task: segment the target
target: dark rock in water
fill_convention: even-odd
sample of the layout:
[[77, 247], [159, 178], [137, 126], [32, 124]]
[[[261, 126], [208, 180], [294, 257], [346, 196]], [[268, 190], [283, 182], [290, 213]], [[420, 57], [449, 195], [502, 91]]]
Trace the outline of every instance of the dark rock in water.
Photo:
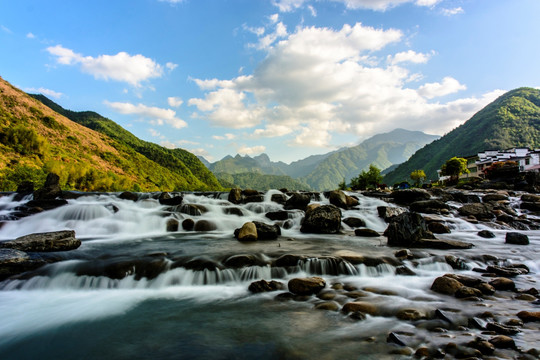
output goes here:
[[254, 255], [248, 254], [241, 254], [237, 255], [234, 255], [227, 258], [223, 263], [226, 267], [235, 268], [241, 268], [255, 265], [259, 262], [258, 261]]
[[440, 222], [430, 222], [428, 225], [428, 230], [435, 234], [440, 234], [451, 233], [449, 227], [444, 224]]
[[401, 309], [396, 313], [396, 317], [401, 320], [408, 321], [416, 321], [421, 319], [425, 319], [427, 316], [425, 312], [421, 310], [417, 309], [409, 308], [405, 308], [407, 309]]
[[456, 191], [454, 192], [450, 192], [455, 201], [466, 204], [469, 203], [480, 203], [481, 201], [480, 197], [476, 194], [472, 194], [460, 191]]
[[462, 207], [458, 209], [459, 214], [463, 216], [474, 216], [476, 219], [489, 221], [495, 218], [495, 216], [492, 211], [492, 207], [490, 205], [483, 203], [475, 203], [471, 204], [466, 204], [462, 206]]
[[390, 332], [387, 337], [387, 343], [391, 343], [396, 344], [400, 346], [407, 346], [407, 345], [403, 338], [399, 335], [394, 332]]
[[279, 226], [275, 224], [271, 225], [256, 221], [254, 221], [254, 226], [255, 224], [258, 240], [274, 240], [278, 238], [281, 234], [281, 230]]
[[445, 203], [439, 200], [433, 199], [429, 199], [431, 200], [426, 200], [416, 201], [410, 204], [410, 210], [414, 212], [427, 213], [433, 213], [437, 214], [444, 210], [449, 210], [450, 207]]
[[190, 231], [194, 229], [195, 223], [193, 219], [185, 219], [182, 223], [182, 228], [187, 231]]
[[523, 202], [520, 204], [520, 208], [526, 210], [528, 210], [534, 212], [540, 212], [540, 202]]
[[488, 341], [481, 338], [476, 338], [475, 340], [468, 343], [467, 344], [468, 347], [476, 349], [482, 353], [484, 355], [492, 355], [495, 349], [494, 345], [489, 342]]
[[280, 220], [287, 220], [288, 218], [289, 212], [281, 210], [282, 211], [279, 211], [269, 212], [264, 215], [271, 220], [275, 220], [273, 221]]
[[223, 207], [223, 212], [228, 215], [244, 216], [242, 209], [238, 207], [225, 207], [224, 209]]
[[246, 197], [253, 196], [261, 195], [260, 194], [260, 192], [256, 190], [252, 189], [246, 189], [242, 190], [242, 195]]
[[493, 295], [495, 292], [495, 288], [491, 285], [487, 283], [480, 283], [476, 288], [480, 290], [484, 295]]
[[180, 212], [191, 216], [200, 216], [208, 211], [206, 207], [202, 205], [198, 204], [183, 204], [180, 208]]
[[0, 247], [5, 248], [9, 248], [29, 252], [47, 252], [66, 251], [76, 249], [81, 245], [81, 241], [75, 238], [75, 232], [72, 230], [61, 231], [44, 233], [37, 233], [23, 236], [13, 240], [0, 242]]
[[344, 219], [343, 218], [343, 222], [349, 226], [353, 228], [361, 227], [365, 227], [366, 225], [365, 221], [359, 218], [353, 217], [349, 217]]
[[486, 327], [488, 322], [485, 320], [478, 317], [473, 317], [468, 319], [468, 327], [482, 330], [486, 330]]
[[180, 196], [171, 197], [169, 193], [164, 192], [162, 193], [161, 193], [158, 199], [158, 200], [161, 205], [172, 206], [177, 206], [182, 204], [183, 198], [184, 197]]
[[521, 311], [517, 313], [517, 317], [523, 321], [524, 322], [540, 322], [540, 311], [533, 312], [529, 311]]
[[174, 232], [178, 231], [179, 227], [179, 223], [177, 219], [171, 218], [167, 220], [166, 227], [166, 231], [169, 232]]
[[217, 225], [214, 223], [208, 220], [200, 220], [195, 223], [194, 230], [200, 232], [212, 231], [217, 229]]
[[155, 258], [145, 257], [147, 258], [123, 260], [110, 263], [102, 267], [79, 268], [77, 275], [102, 276], [106, 276], [112, 279], [122, 279], [128, 276], [134, 275], [136, 281], [145, 278], [152, 280], [161, 274], [167, 267], [167, 263], [164, 258], [154, 259]]
[[309, 195], [297, 193], [294, 193], [286, 202], [284, 207], [286, 210], [297, 209], [305, 211], [308, 204], [310, 203], [311, 199]]
[[416, 213], [406, 212], [392, 218], [390, 223], [384, 234], [384, 235], [388, 237], [388, 246], [405, 247], [409, 247], [414, 246], [414, 243], [424, 238], [433, 238], [433, 236], [427, 229], [426, 224], [423, 218], [420, 214]]
[[408, 205], [414, 202], [425, 200], [429, 200], [432, 196], [426, 190], [422, 189], [418, 189], [409, 189], [397, 190], [392, 192], [391, 196], [397, 204], [401, 204]]
[[524, 202], [540, 202], [540, 195], [534, 194], [523, 194], [520, 199]]
[[270, 292], [274, 291], [283, 290], [285, 289], [285, 285], [283, 283], [276, 281], [273, 280], [269, 282], [265, 280], [261, 280], [259, 281], [253, 282], [249, 285], [248, 290], [253, 293]]
[[392, 217], [396, 216], [408, 211], [407, 209], [400, 207], [383, 206], [379, 206], [378, 208], [377, 206], [378, 215], [387, 222], [389, 222]]
[[339, 311], [340, 307], [340, 306], [337, 302], [333, 301], [327, 301], [320, 303], [316, 304], [314, 308], [318, 310], [335, 311]]
[[117, 196], [120, 197], [118, 198], [125, 200], [130, 200], [135, 202], [138, 200], [139, 196], [135, 193], [125, 191], [127, 192], [123, 192]]
[[507, 233], [506, 234], [505, 243], [519, 245], [528, 245], [529, 243], [529, 239], [527, 235], [515, 232], [509, 232]]
[[489, 341], [495, 348], [502, 349], [516, 349], [516, 345], [514, 341], [511, 337], [504, 335], [499, 335], [490, 339]]
[[450, 265], [453, 269], [460, 270], [465, 270], [469, 269], [469, 267], [465, 261], [466, 260], [464, 260], [453, 255], [446, 255], [445, 258], [446, 263]]
[[271, 197], [271, 201], [280, 204], [285, 204], [287, 199], [285, 195], [283, 194], [272, 194]]
[[14, 199], [14, 201], [20, 201], [25, 197], [33, 193], [34, 191], [34, 183], [31, 181], [23, 181], [18, 185]]
[[234, 233], [235, 237], [240, 241], [256, 241], [258, 238], [258, 234], [256, 225], [252, 222], [247, 222], [243, 224], [243, 225], [240, 229], [236, 229]]
[[[44, 210], [51, 210], [68, 204], [67, 200], [63, 199], [43, 199], [41, 200], [32, 200], [28, 202], [24, 205], [26, 208], [33, 208], [37, 209], [38, 208]], [[28, 212], [32, 213], [32, 209]]]
[[329, 203], [343, 209], [348, 209], [347, 200], [347, 196], [343, 191], [339, 190], [334, 190], [336, 191], [331, 191], [329, 194]]
[[285, 254], [280, 257], [274, 261], [273, 266], [280, 267], [291, 267], [299, 265], [300, 261], [302, 261], [306, 259], [306, 257], [301, 255]]
[[358, 301], [353, 301], [355, 302], [350, 302], [345, 304], [341, 310], [345, 313], [351, 313], [360, 312], [374, 316], [378, 315], [379, 311], [379, 310], [376, 305], [372, 304], [373, 303]]
[[274, 299], [277, 301], [282, 301], [280, 302], [288, 301], [292, 301], [295, 297], [295, 295], [289, 292], [285, 292], [277, 295], [276, 296]]
[[435, 279], [431, 287], [431, 290], [440, 293], [449, 295], [453, 295], [464, 285], [456, 280], [449, 277], [443, 276]]
[[483, 294], [482, 293], [481, 291], [475, 288], [469, 287], [467, 286], [463, 286], [457, 290], [454, 295], [457, 298], [464, 299], [462, 298], [476, 297], [481, 298]]
[[488, 230], [482, 230], [478, 232], [478, 236], [485, 238], [494, 238], [495, 236], [495, 234]]
[[401, 265], [401, 266], [396, 267], [395, 272], [396, 275], [402, 275], [411, 276], [415, 276], [416, 274], [415, 272], [406, 266], [405, 265]]
[[331, 234], [336, 233], [340, 230], [341, 224], [341, 212], [335, 205], [324, 205], [316, 208], [308, 212], [307, 212], [302, 224], [300, 231], [304, 233], [316, 233]]
[[513, 335], [517, 334], [521, 332], [517, 327], [504, 325], [499, 323], [493, 322], [489, 322], [486, 327], [487, 330], [496, 332], [497, 333], [503, 335]]
[[455, 344], [456, 343], [448, 343], [444, 348], [445, 353], [451, 355], [457, 359], [478, 359], [482, 358], [482, 353], [478, 350], [474, 348], [467, 347]]
[[516, 287], [514, 281], [510, 279], [503, 277], [499, 277], [495, 278], [491, 281], [488, 283], [492, 286], [497, 290], [508, 291], [515, 291]]
[[0, 281], [11, 276], [19, 274], [27, 271], [34, 270], [46, 264], [46, 262], [40, 257], [36, 255], [30, 255], [25, 252], [19, 250], [6, 248], [2, 248], [0, 251]]
[[380, 235], [377, 231], [367, 228], [361, 228], [355, 230], [355, 234], [356, 236], [365, 237], [379, 237]]
[[454, 240], [449, 240], [429, 239], [425, 238], [417, 241], [412, 244], [411, 247], [423, 248], [438, 249], [468, 249], [474, 246], [470, 243]]
[[510, 277], [514, 277], [522, 274], [523, 272], [519, 269], [514, 268], [491, 265], [486, 268], [487, 273], [493, 273], [499, 276], [508, 278]]
[[477, 288], [480, 284], [484, 283], [486, 282], [482, 279], [477, 277], [459, 274], [450, 273], [443, 276], [448, 277], [449, 277], [454, 279], [466, 286]]
[[204, 257], [200, 257], [202, 258], [191, 259], [187, 261], [179, 261], [174, 263], [171, 268], [183, 267], [186, 269], [197, 271], [222, 269], [215, 261]]
[[228, 201], [234, 204], [240, 204], [242, 201], [242, 193], [240, 189], [236, 188], [235, 189], [231, 189], [228, 196]]
[[507, 195], [500, 193], [494, 193], [492, 194], [487, 194], [483, 196], [482, 201], [485, 202], [492, 202], [503, 201], [508, 200], [508, 195]]
[[49, 173], [46, 178], [45, 183], [43, 187], [34, 192], [34, 200], [50, 200], [55, 199], [62, 196], [62, 192], [59, 183], [60, 178], [57, 174]]
[[311, 277], [309, 278], [297, 278], [291, 279], [288, 283], [288, 288], [291, 293], [299, 295], [309, 295], [316, 294], [323, 289], [326, 285], [325, 280], [319, 277]]
[[253, 195], [249, 196], [245, 196], [243, 202], [246, 203], [259, 203], [264, 201], [264, 196], [262, 195]]

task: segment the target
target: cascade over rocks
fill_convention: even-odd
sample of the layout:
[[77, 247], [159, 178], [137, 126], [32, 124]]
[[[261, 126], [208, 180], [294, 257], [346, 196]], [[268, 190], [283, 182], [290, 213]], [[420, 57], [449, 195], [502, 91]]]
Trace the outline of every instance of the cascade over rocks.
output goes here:
[[488, 221], [493, 219], [495, 216], [492, 211], [492, 207], [488, 204], [482, 203], [474, 203], [472, 204], [466, 204], [458, 209], [459, 214], [463, 216], [473, 216], [479, 220], [484, 220]]
[[277, 224], [271, 225], [256, 221], [253, 222], [256, 227], [256, 229], [258, 240], [274, 240], [278, 238], [281, 234], [281, 230], [279, 226]]
[[168, 193], [164, 192], [162, 193], [161, 193], [158, 199], [158, 200], [161, 205], [172, 206], [177, 206], [182, 204], [183, 198], [182, 196], [177, 196], [173, 197]]
[[136, 193], [125, 191], [118, 195], [119, 198], [125, 200], [129, 200], [135, 202], [139, 199], [139, 197]]
[[341, 224], [341, 212], [335, 205], [322, 205], [307, 212], [302, 224], [300, 231], [304, 233], [316, 233], [331, 234], [336, 233], [340, 230]]
[[265, 280], [261, 280], [259, 281], [253, 282], [249, 285], [248, 290], [253, 293], [270, 292], [279, 290], [283, 290], [285, 289], [285, 285], [283, 283], [276, 281], [273, 280], [269, 282]]
[[241, 189], [235, 188], [236, 189], [231, 189], [228, 196], [228, 201], [234, 204], [240, 204], [242, 201], [242, 193]]
[[343, 191], [339, 190], [334, 190], [336, 191], [331, 191], [329, 194], [329, 201], [331, 204], [343, 209], [348, 209], [358, 205], [359, 203], [357, 199], [351, 196], [345, 194]]
[[391, 218], [390, 223], [384, 234], [384, 235], [388, 237], [388, 246], [403, 247], [414, 247], [416, 242], [418, 242], [424, 238], [434, 238], [432, 234], [427, 229], [426, 223], [420, 214], [412, 212], [406, 212]]
[[426, 213], [435, 214], [439, 214], [442, 212], [448, 211], [450, 208], [446, 203], [440, 200], [432, 199], [427, 200], [416, 201], [410, 204], [410, 210], [414, 212]]

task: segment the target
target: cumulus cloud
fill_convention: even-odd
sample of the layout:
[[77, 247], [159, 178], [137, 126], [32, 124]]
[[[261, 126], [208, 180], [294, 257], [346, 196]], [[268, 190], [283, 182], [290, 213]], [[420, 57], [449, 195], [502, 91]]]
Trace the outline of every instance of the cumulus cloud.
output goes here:
[[36, 37], [33, 33], [29, 32], [30, 33], [27, 33], [26, 37], [30, 39], [34, 39]]
[[183, 100], [181, 98], [177, 97], [168, 97], [167, 99], [169, 106], [174, 107], [178, 107], [182, 105], [183, 104]]
[[420, 95], [429, 99], [436, 97], [444, 96], [450, 94], [466, 89], [466, 86], [461, 84], [455, 79], [451, 77], [445, 77], [441, 83], [427, 83], [419, 87], [418, 92]]
[[[433, 7], [442, 0], [330, 0], [334, 2], [339, 2], [345, 5], [349, 9], [359, 9], [361, 8], [379, 11], [383, 11], [407, 3], [412, 3], [417, 6]], [[273, 3], [282, 12], [290, 12], [302, 7], [306, 3], [308, 3], [313, 0], [274, 0]]]
[[13, 33], [12, 30], [7, 27], [3, 25], [0, 25], [0, 29], [3, 29], [1, 30], [8, 34], [12, 34]]
[[25, 88], [24, 91], [28, 93], [37, 93], [45, 95], [49, 97], [54, 97], [52, 98], [58, 99], [62, 97], [63, 93], [41, 87], [39, 88], [34, 88], [30, 87], [32, 88]]
[[434, 53], [421, 53], [411, 50], [378, 57], [378, 51], [403, 41], [403, 33], [395, 29], [379, 29], [358, 24], [345, 25], [340, 29], [309, 27], [299, 27], [279, 41], [264, 49], [266, 56], [255, 68], [252, 74], [244, 75], [229, 79], [193, 79], [204, 93], [203, 97], [189, 99], [188, 105], [196, 107], [195, 117], [209, 121], [212, 125], [230, 128], [253, 128], [248, 138], [284, 137], [284, 143], [290, 146], [332, 147], [332, 136], [341, 133], [354, 134], [361, 138], [402, 127], [414, 130], [427, 130], [437, 134], [445, 133], [464, 121], [494, 98], [494, 94], [455, 100], [451, 102], [435, 102], [431, 99], [463, 90], [467, 87], [448, 75], [441, 82], [429, 83], [408, 87], [412, 81], [419, 82], [424, 75], [417, 72], [413, 73], [406, 67], [412, 64], [425, 64]]
[[258, 154], [264, 152], [266, 149], [266, 147], [261, 145], [250, 147], [244, 145], [240, 145], [237, 149], [237, 153], [243, 155], [247, 155]]
[[232, 140], [236, 138], [236, 135], [235, 135], [231, 133], [227, 133], [223, 135], [216, 135], [212, 136], [213, 139], [218, 140]]
[[141, 82], [154, 78], [160, 78], [163, 74], [163, 67], [155, 62], [151, 59], [139, 54], [135, 55], [131, 55], [125, 52], [120, 52], [115, 55], [99, 55], [98, 57], [84, 56], [60, 45], [57, 45], [46, 49], [51, 55], [55, 56], [58, 63], [64, 65], [79, 65], [82, 71], [91, 75], [97, 79], [108, 80], [110, 79], [115, 81], [126, 82], [136, 87], [140, 87]]
[[187, 126], [186, 122], [176, 117], [176, 112], [170, 109], [166, 109], [155, 107], [150, 107], [140, 103], [136, 105], [130, 103], [112, 102], [105, 101], [104, 103], [116, 112], [123, 114], [136, 115], [149, 120], [151, 124], [159, 125], [168, 124], [175, 128], [179, 129]]
[[165, 66], [166, 66], [166, 68], [170, 71], [172, 71], [178, 67], [178, 64], [173, 63], [171, 62], [167, 62]]
[[442, 9], [442, 11], [443, 15], [447, 16], [451, 16], [459, 14], [464, 13], [464, 12], [463, 8], [459, 7], [455, 7], [457, 8], [448, 9], [446, 8]]

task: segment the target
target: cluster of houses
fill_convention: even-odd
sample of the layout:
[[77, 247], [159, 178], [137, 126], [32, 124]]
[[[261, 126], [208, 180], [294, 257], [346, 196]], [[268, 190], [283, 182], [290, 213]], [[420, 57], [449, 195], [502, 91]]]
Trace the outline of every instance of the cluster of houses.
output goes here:
[[485, 177], [485, 170], [496, 163], [511, 161], [518, 164], [520, 172], [527, 172], [531, 171], [540, 172], [540, 149], [533, 150], [527, 147], [521, 147], [519, 148], [512, 148], [504, 150], [487, 150], [471, 156], [465, 157], [467, 161], [467, 165], [469, 172], [468, 174], [464, 174], [460, 177]]

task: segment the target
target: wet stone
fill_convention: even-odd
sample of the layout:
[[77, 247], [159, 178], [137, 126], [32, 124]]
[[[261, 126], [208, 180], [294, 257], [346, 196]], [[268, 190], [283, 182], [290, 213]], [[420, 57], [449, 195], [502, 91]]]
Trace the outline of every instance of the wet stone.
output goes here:
[[276, 281], [273, 280], [269, 282], [265, 280], [261, 280], [259, 281], [253, 282], [249, 285], [248, 290], [253, 293], [270, 292], [285, 289], [285, 285], [283, 283]]
[[524, 322], [539, 322], [540, 320], [540, 311], [533, 312], [529, 311], [521, 311], [516, 315]]
[[516, 345], [514, 341], [511, 337], [504, 335], [499, 335], [489, 339], [489, 341], [495, 348], [504, 349], [515, 349]]
[[319, 310], [334, 311], [339, 311], [340, 307], [340, 306], [337, 302], [333, 301], [327, 301], [325, 302], [319, 303], [315, 305], [315, 309]]
[[529, 245], [529, 239], [527, 235], [515, 232], [508, 232], [506, 235], [505, 239], [505, 243], [509, 244], [520, 245]]
[[514, 335], [520, 332], [521, 331], [517, 328], [512, 326], [509, 326], [494, 322], [488, 322], [487, 326], [486, 324], [486, 329], [490, 331], [494, 331], [495, 332], [502, 335]]
[[288, 285], [289, 291], [295, 294], [300, 295], [307, 295], [316, 294], [320, 291], [326, 286], [326, 282], [322, 278], [318, 277], [312, 277], [308, 278], [296, 278], [289, 280]]
[[495, 238], [495, 234], [488, 230], [482, 230], [478, 232], [478, 236], [485, 238]]

